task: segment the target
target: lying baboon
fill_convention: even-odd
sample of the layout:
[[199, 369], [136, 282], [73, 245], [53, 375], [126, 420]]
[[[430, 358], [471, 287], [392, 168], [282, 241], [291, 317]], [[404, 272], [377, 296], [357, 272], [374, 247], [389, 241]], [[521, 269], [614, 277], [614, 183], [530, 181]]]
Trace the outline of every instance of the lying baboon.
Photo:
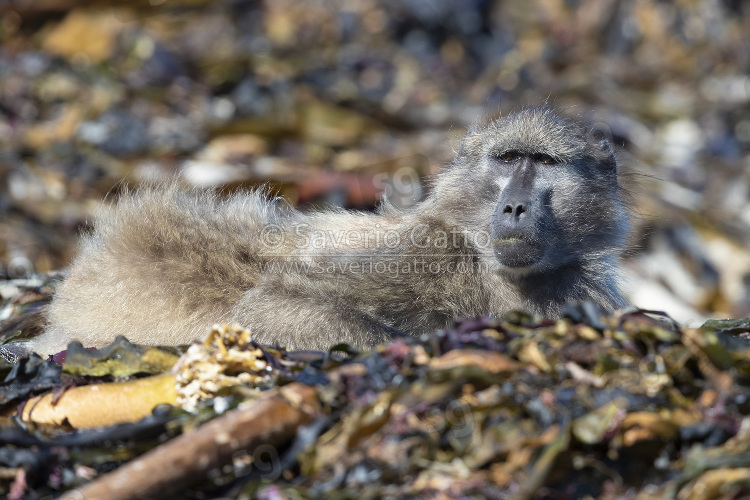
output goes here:
[[324, 349], [342, 341], [362, 349], [404, 334], [416, 335], [448, 326], [456, 316], [499, 315], [516, 308], [554, 318], [566, 302], [592, 300], [608, 311], [626, 305], [618, 290], [618, 252], [626, 237], [627, 219], [618, 179], [616, 162], [609, 141], [589, 138], [585, 129], [544, 107], [523, 110], [469, 131], [460, 144], [456, 159], [437, 176], [428, 198], [410, 209], [398, 210], [385, 204], [377, 214], [337, 210], [306, 214], [284, 207], [259, 192], [247, 192], [225, 197], [181, 189], [173, 185], [148, 187], [123, 196], [114, 210], [97, 220], [93, 234], [83, 239], [80, 252], [51, 304], [49, 329], [30, 346], [43, 354], [63, 349], [68, 341], [78, 339], [86, 346], [100, 346], [123, 334], [136, 344], [182, 344], [203, 336], [214, 323], [238, 323], [249, 328], [258, 341], [298, 349]]

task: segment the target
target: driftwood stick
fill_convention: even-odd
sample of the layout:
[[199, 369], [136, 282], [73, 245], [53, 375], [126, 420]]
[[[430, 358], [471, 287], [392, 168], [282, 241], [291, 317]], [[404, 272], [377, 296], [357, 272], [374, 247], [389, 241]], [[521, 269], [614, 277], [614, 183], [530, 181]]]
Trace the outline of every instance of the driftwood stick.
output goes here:
[[84, 499], [89, 500], [139, 500], [151, 498], [161, 498], [204, 478], [209, 471], [229, 463], [237, 452], [250, 449], [263, 444], [278, 445], [294, 436], [298, 428], [313, 421], [321, 412], [315, 388], [294, 383], [281, 388], [269, 390], [244, 408], [240, 407], [166, 443], [129, 462], [116, 470], [82, 487], [63, 494], [62, 500]]

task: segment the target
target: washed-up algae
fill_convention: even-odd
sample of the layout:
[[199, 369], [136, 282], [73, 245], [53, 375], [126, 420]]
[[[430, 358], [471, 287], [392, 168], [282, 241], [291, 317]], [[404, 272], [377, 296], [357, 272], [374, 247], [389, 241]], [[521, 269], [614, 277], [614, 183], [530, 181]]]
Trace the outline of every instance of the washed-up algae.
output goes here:
[[[679, 328], [664, 315], [636, 310], [605, 318], [586, 306], [568, 307], [565, 319], [550, 321], [515, 312], [501, 319], [478, 318], [458, 321], [453, 328], [416, 338], [403, 339], [360, 354], [342, 346], [332, 353], [296, 353], [250, 345], [253, 366], [273, 367], [273, 378], [265, 378], [259, 389], [315, 387], [318, 409], [299, 420], [299, 426], [269, 444], [253, 434], [252, 448], [238, 450], [212, 470], [183, 477], [171, 470], [169, 480], [159, 485], [159, 469], [148, 470], [157, 485], [178, 498], [610, 498], [737, 498], [750, 494], [749, 354], [738, 321], [728, 327], [709, 324], [697, 329]], [[11, 418], [4, 419], [0, 431], [1, 494], [20, 491], [42, 495], [73, 489], [89, 482], [95, 492], [106, 491], [117, 469], [141, 454], [143, 461], [159, 461], [153, 449], [174, 454], [174, 436], [186, 433], [206, 441], [207, 421], [221, 419], [268, 402], [262, 390], [249, 388], [238, 378], [238, 386], [220, 386], [218, 395], [205, 394], [193, 413], [162, 405], [143, 422], [73, 432], [41, 426], [21, 426]], [[219, 345], [217, 334], [228, 333], [226, 346], [243, 340], [243, 330], [228, 328], [212, 332], [211, 343]], [[15, 390], [11, 376], [2, 387]], [[30, 387], [28, 394], [45, 389]], [[96, 431], [98, 439], [85, 438]]]

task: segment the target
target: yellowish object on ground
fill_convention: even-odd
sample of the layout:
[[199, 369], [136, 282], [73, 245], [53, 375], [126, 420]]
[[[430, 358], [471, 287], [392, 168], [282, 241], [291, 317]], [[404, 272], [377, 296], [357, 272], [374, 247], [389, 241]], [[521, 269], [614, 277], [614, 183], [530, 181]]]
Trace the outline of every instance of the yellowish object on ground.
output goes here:
[[63, 424], [67, 418], [69, 424], [75, 428], [92, 428], [137, 421], [151, 414], [154, 407], [163, 403], [175, 405], [177, 403], [176, 376], [171, 374], [153, 376], [126, 382], [97, 384], [69, 389], [53, 404], [54, 395], [50, 393], [30, 399], [26, 404], [22, 413], [22, 421], [50, 424]]

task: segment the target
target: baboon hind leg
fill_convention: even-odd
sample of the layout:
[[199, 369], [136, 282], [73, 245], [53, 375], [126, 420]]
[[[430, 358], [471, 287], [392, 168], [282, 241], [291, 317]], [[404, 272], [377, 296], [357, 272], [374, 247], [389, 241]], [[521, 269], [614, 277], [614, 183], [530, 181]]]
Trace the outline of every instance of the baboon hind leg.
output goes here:
[[289, 349], [303, 349], [326, 350], [339, 343], [346, 343], [361, 350], [406, 335], [398, 330], [382, 323], [348, 304], [337, 303], [328, 299], [306, 296], [299, 293], [271, 289], [262, 286], [247, 291], [234, 308], [233, 317], [240, 325], [249, 328], [256, 341], [265, 344], [276, 344]]

